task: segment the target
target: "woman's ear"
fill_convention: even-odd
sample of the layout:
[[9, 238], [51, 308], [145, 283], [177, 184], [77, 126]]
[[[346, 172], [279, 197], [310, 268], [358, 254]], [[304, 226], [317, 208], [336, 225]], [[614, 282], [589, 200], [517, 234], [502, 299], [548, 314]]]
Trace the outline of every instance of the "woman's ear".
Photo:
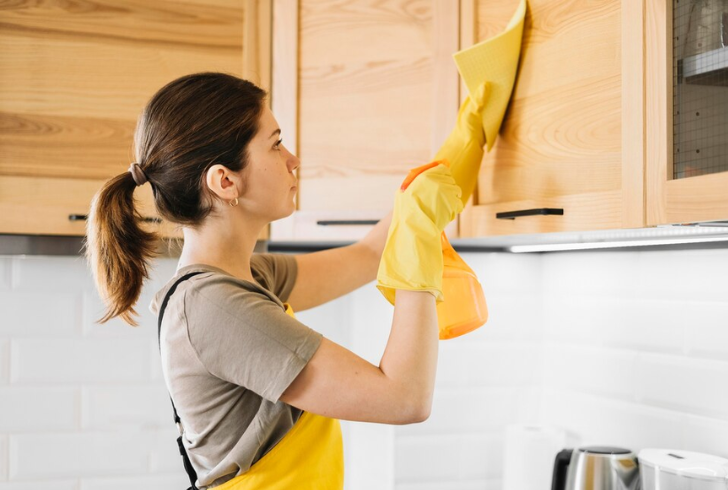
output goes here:
[[206, 173], [205, 179], [207, 187], [217, 196], [222, 200], [229, 201], [241, 196], [239, 189], [241, 183], [239, 176], [223, 165], [219, 164], [215, 164], [208, 169]]

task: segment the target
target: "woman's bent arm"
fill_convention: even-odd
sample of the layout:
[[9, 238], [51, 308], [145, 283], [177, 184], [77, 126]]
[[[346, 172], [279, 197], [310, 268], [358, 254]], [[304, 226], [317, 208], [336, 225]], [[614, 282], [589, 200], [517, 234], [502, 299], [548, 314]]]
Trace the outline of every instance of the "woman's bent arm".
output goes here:
[[428, 292], [397, 290], [392, 328], [379, 368], [343, 347], [323, 337], [320, 347], [301, 372], [279, 399], [302, 410], [338, 419], [389, 424], [407, 424], [425, 421], [429, 416], [432, 404], [438, 352], [438, 327], [435, 300], [434, 296]]

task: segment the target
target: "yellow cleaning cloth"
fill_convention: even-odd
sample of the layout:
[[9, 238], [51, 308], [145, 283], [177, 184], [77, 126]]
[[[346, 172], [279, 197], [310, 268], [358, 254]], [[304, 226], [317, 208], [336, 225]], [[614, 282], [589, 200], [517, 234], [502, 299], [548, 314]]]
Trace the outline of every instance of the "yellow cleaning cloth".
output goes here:
[[504, 32], [498, 35], [458, 52], [453, 55], [454, 60], [470, 94], [474, 94], [483, 82], [487, 81], [490, 85], [490, 92], [483, 118], [483, 124], [486, 137], [486, 147], [489, 152], [495, 141], [507, 107], [513, 88], [520, 55], [524, 22], [527, 4], [526, 0], [521, 0], [519, 5]]

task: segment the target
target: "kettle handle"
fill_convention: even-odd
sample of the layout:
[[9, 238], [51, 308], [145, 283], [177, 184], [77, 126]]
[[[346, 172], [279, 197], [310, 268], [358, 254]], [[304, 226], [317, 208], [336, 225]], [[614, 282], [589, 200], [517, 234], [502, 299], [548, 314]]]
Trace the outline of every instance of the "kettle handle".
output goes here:
[[573, 450], [569, 449], [564, 449], [557, 454], [555, 460], [552, 483], [552, 490], [565, 490], [566, 486], [567, 474]]

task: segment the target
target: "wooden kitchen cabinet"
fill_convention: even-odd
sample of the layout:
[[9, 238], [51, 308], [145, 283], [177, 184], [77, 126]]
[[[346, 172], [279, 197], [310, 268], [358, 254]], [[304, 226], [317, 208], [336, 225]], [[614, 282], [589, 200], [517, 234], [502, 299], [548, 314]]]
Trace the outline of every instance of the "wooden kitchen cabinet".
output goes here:
[[[494, 148], [484, 158], [472, 203], [461, 215], [460, 236], [473, 237], [644, 227], [644, 173], [643, 14], [641, 2], [632, 0], [570, 1], [529, 0], [519, 69], [511, 101]], [[462, 0], [463, 48], [502, 32], [515, 10], [519, 0]], [[498, 216], [503, 213], [545, 209], [556, 210], [556, 214], [536, 214], [509, 219]]]
[[459, 49], [459, 24], [458, 1], [446, 0], [417, 1], [393, 0], [384, 2], [371, 0], [275, 0], [273, 26], [273, 112], [282, 128], [283, 144], [300, 158], [297, 210], [291, 217], [271, 223], [271, 239], [277, 241], [357, 240], [392, 208], [395, 192], [410, 169], [430, 161], [454, 125], [459, 104], [459, 76], [451, 55]]
[[[409, 168], [429, 161], [454, 125], [458, 107], [468, 92], [460, 84], [452, 53], [502, 32], [518, 5], [518, 0], [479, 0], [403, 2], [308, 0], [277, 0], [274, 7], [273, 36], [273, 110], [282, 127], [284, 143], [300, 157], [298, 209], [292, 217], [272, 223], [272, 240], [329, 240], [358, 238], [369, 228], [351, 224], [337, 227], [325, 223], [372, 223], [391, 207], [394, 191]], [[530, 0], [518, 77], [497, 145], [484, 159], [474, 197], [459, 218], [459, 237], [478, 237], [566, 231], [645, 227], [645, 174], [644, 15], [641, 3], [630, 0], [574, 1]], [[498, 213], [534, 209], [558, 209], [564, 214], [498, 219]]]
[[[728, 223], [728, 47], [710, 46], [710, 38], [697, 40], [707, 42], [703, 50], [690, 45], [689, 25], [700, 13], [695, 7], [695, 1], [646, 0], [646, 66], [647, 124], [646, 151], [647, 173], [647, 222], [649, 226], [717, 221]], [[708, 23], [701, 28], [718, 32], [717, 26]]]
[[[520, 66], [514, 92], [495, 148], [484, 158], [473, 203], [461, 214], [460, 231], [463, 238], [550, 232], [640, 228], [671, 224], [728, 220], [728, 71], [728, 47], [717, 50], [704, 57], [692, 56], [692, 65], [714, 64], [707, 80], [678, 81], [679, 50], [674, 50], [674, 42], [686, 34], [684, 26], [673, 31], [673, 1], [685, 15], [696, 2], [688, 0], [639, 0], [571, 1], [529, 0]], [[463, 40], [463, 47], [501, 32], [516, 7], [518, 0], [480, 0], [466, 3], [474, 12], [463, 9], [462, 15], [476, 20], [471, 41]], [[538, 215], [499, 220], [498, 213], [546, 208], [562, 210], [563, 215]], [[680, 64], [681, 75], [688, 79], [688, 64]], [[705, 157], [699, 165], [694, 163], [702, 147]]]
[[[62, 235], [85, 235], [85, 221], [68, 219], [73, 215], [87, 215], [92, 196], [107, 179], [126, 170], [133, 160], [132, 139], [137, 117], [150, 97], [167, 82], [186, 74], [205, 71], [222, 71], [251, 79], [266, 90], [270, 90], [270, 0], [221, 0], [159, 1], [149, 5], [126, 0], [120, 0], [112, 4], [94, 3], [82, 8], [67, 2], [19, 2], [0, 10], [0, 120], [0, 233]], [[156, 219], [150, 186], [144, 185], [135, 192], [143, 216]], [[145, 226], [157, 229], [164, 236], [182, 236], [171, 223], [150, 223]]]

